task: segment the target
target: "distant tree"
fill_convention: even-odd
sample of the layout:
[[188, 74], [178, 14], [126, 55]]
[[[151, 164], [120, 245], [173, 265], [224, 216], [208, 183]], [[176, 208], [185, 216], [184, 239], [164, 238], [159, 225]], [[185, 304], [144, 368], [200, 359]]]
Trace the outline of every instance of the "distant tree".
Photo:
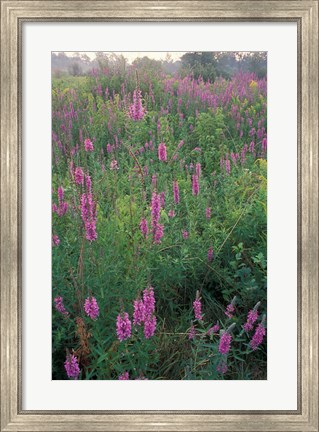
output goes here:
[[69, 67], [69, 71], [70, 75], [74, 76], [78, 76], [82, 75], [82, 69], [80, 65], [77, 61], [73, 61]]
[[215, 71], [213, 52], [188, 52], [181, 57], [182, 67], [181, 73], [183, 75], [192, 74], [197, 80], [200, 76], [204, 81], [210, 80], [208, 81], [214, 82], [216, 75], [216, 69]]

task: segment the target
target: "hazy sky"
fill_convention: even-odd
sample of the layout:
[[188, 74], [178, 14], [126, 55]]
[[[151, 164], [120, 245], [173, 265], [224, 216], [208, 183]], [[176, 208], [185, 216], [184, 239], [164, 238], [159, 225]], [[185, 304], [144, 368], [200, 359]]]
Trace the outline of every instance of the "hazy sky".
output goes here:
[[[126, 59], [131, 63], [135, 59], [139, 57], [141, 58], [142, 57], [146, 56], [150, 58], [151, 59], [160, 60], [164, 60], [168, 54], [170, 55], [172, 60], [174, 61], [179, 59], [186, 52], [113, 52], [116, 54], [123, 54]], [[75, 54], [87, 54], [90, 58], [92, 61], [95, 57], [95, 52], [65, 52], [65, 54], [71, 57]], [[111, 54], [111, 52], [106, 52], [107, 54]], [[59, 52], [55, 52], [56, 55]]]

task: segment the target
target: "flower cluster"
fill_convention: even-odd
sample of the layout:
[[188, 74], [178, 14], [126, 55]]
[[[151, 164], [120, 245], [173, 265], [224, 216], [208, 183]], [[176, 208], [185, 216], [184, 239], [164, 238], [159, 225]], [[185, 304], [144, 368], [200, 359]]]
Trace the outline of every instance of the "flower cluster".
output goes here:
[[166, 162], [167, 160], [167, 152], [166, 145], [164, 143], [160, 143], [158, 149], [158, 157], [160, 161], [162, 161]]
[[96, 206], [93, 200], [91, 185], [91, 179], [89, 175], [86, 175], [85, 179], [86, 187], [86, 193], [83, 193], [81, 197], [81, 215], [84, 225], [86, 233], [86, 239], [91, 242], [97, 239], [96, 224], [97, 217], [96, 210]]
[[87, 297], [84, 304], [84, 310], [87, 316], [89, 316], [92, 320], [96, 320], [99, 315], [99, 307], [97, 301], [95, 297]]
[[63, 302], [63, 298], [61, 296], [57, 296], [59, 297], [54, 298], [55, 307], [57, 311], [64, 315], [68, 315], [68, 313], [65, 308]]
[[68, 208], [68, 203], [64, 201], [64, 191], [61, 185], [58, 188], [58, 205], [55, 204], [55, 202], [52, 206], [52, 211], [61, 217], [62, 216], [67, 212]]
[[80, 370], [77, 357], [76, 356], [72, 354], [73, 355], [67, 355], [66, 362], [65, 360], [64, 366], [68, 377], [72, 379], [77, 380], [78, 377], [80, 373]]
[[91, 152], [95, 150], [94, 149], [93, 142], [88, 138], [86, 138], [84, 142], [85, 151], [87, 152]]
[[221, 336], [220, 339], [219, 348], [219, 352], [224, 355], [225, 355], [229, 352], [231, 344], [232, 338], [231, 334], [227, 331], [224, 331]]
[[179, 186], [177, 181], [174, 181], [173, 184], [173, 190], [174, 200], [175, 204], [178, 204], [180, 201]]
[[159, 224], [160, 215], [161, 203], [161, 196], [155, 192], [154, 191], [152, 195], [151, 208], [151, 224], [152, 228], [153, 242], [158, 244], [161, 243], [161, 238], [163, 237], [164, 233], [164, 226], [161, 224]]
[[125, 340], [131, 337], [131, 321], [130, 321], [128, 313], [125, 312], [120, 314], [117, 317], [116, 327], [117, 335], [118, 339], [121, 341]]
[[194, 314], [195, 318], [196, 319], [200, 321], [203, 319], [202, 312], [202, 306], [200, 298], [197, 295], [197, 297], [193, 303]]
[[143, 109], [141, 92], [139, 88], [138, 88], [134, 90], [133, 95], [133, 104], [130, 105], [129, 110], [129, 115], [131, 119], [135, 121], [139, 121], [143, 119], [146, 112], [144, 107]]
[[266, 330], [262, 321], [257, 327], [253, 336], [252, 340], [250, 341], [250, 345], [253, 350], [256, 350], [261, 343], [262, 343], [263, 339], [266, 334]]
[[129, 380], [129, 374], [127, 371], [125, 372], [118, 377], [118, 380]]

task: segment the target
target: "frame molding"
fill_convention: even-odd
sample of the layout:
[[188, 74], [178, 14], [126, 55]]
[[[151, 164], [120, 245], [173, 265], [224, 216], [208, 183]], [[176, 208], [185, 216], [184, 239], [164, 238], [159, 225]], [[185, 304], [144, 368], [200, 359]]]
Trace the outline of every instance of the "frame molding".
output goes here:
[[[94, 0], [61, 1], [49, 0], [1, 0], [1, 168], [0, 177], [1, 195], [0, 224], [1, 302], [1, 404], [1, 431], [200, 431], [318, 431], [318, 265], [319, 259], [318, 188], [319, 184], [318, 157], [318, 0], [272, 0], [268, 1], [250, 0], [204, 0], [190, 1]], [[21, 329], [22, 255], [22, 187], [21, 182], [22, 138], [21, 92], [22, 84], [22, 30], [23, 22], [46, 21], [150, 21], [189, 21], [211, 22], [216, 21], [292, 21], [298, 23], [299, 43], [298, 54], [298, 268], [299, 326], [298, 342], [299, 397], [297, 411], [174, 411], [124, 411], [120, 412], [94, 411], [22, 411], [21, 357], [22, 345]]]

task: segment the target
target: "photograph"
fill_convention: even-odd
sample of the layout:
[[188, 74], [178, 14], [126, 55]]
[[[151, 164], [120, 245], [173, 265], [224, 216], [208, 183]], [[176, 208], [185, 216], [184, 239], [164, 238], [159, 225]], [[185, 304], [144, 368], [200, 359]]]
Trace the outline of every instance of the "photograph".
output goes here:
[[52, 380], [267, 380], [267, 52], [227, 52], [52, 52]]

